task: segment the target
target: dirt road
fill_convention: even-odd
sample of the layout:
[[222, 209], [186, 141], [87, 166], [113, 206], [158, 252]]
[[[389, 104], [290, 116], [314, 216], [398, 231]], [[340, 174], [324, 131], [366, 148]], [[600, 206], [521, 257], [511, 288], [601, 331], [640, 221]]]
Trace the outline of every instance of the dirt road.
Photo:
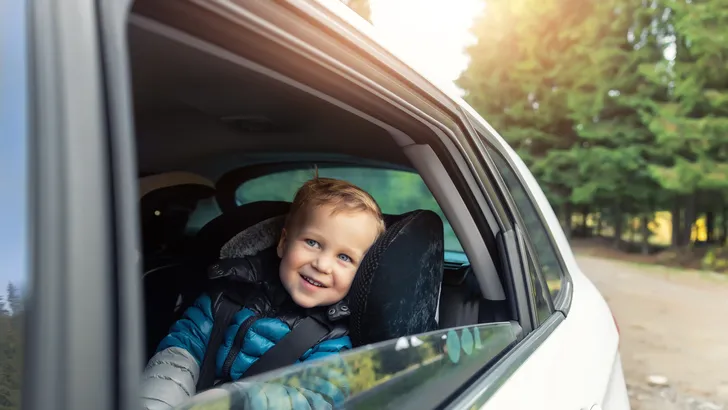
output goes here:
[[[633, 410], [661, 410], [694, 409], [707, 410], [728, 409], [728, 281], [695, 272], [687, 272], [656, 266], [646, 266], [579, 255], [577, 259], [582, 269], [592, 280], [606, 298], [618, 322], [621, 332], [620, 348]], [[668, 381], [668, 386], [652, 386], [646, 381], [649, 375], [664, 375]]]

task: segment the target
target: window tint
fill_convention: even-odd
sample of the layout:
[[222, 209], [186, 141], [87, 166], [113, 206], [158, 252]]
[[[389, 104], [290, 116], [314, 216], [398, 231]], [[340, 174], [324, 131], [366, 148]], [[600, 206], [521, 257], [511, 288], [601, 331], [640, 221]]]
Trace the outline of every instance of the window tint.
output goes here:
[[547, 227], [540, 217], [535, 205], [528, 196], [524, 187], [519, 180], [514, 171], [503, 157], [488, 146], [488, 151], [503, 179], [515, 203], [522, 218], [536, 254], [535, 257], [547, 282], [550, 293], [554, 299], [561, 288], [561, 283], [563, 276], [563, 271], [558, 259], [556, 252], [547, 232]]
[[400, 408], [405, 402], [409, 408], [436, 408], [451, 394], [457, 391], [470, 379], [492, 363], [499, 354], [514, 344], [519, 336], [517, 328], [509, 323], [493, 323], [455, 329], [443, 330], [417, 336], [405, 337], [368, 346], [338, 355], [333, 355], [308, 363], [298, 365], [224, 385], [196, 396], [178, 409], [213, 408], [221, 410], [243, 408], [254, 408], [253, 403], [268, 403], [269, 408], [290, 408], [292, 403], [301, 403], [303, 408], [325, 408], [331, 405], [336, 407], [377, 409], [382, 408]]
[[188, 220], [185, 230], [186, 234], [193, 235], [214, 218], [222, 214], [215, 197], [214, 196], [209, 198], [205, 198], [198, 201]]
[[[355, 167], [341, 167], [337, 168], [319, 168], [319, 176], [346, 180], [369, 192], [376, 200], [384, 213], [391, 214], [399, 214], [418, 209], [427, 209], [438, 213], [444, 222], [445, 250], [451, 253], [450, 258], [462, 259], [464, 255], [463, 250], [452, 228], [445, 218], [439, 206], [424, 182], [418, 174], [405, 171]], [[256, 201], [267, 200], [292, 201], [296, 191], [304, 182], [312, 178], [313, 170], [293, 170], [271, 174], [248, 181], [237, 188], [235, 195], [238, 205]]]
[[24, 336], [24, 302], [30, 290], [27, 261], [28, 257], [28, 235], [27, 212], [28, 208], [27, 177], [27, 154], [28, 136], [27, 105], [26, 8], [25, 1], [8, 1], [0, 16], [0, 187], [3, 193], [0, 204], [0, 257], [2, 264], [0, 271], [0, 409], [20, 409], [21, 389], [22, 385]]

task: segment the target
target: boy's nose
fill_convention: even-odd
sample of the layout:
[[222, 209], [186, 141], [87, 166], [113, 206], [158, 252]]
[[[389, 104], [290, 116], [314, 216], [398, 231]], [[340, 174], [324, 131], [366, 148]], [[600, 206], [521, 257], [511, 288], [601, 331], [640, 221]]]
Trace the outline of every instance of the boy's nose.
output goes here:
[[326, 274], [330, 274], [333, 264], [330, 256], [324, 255], [319, 255], [319, 257], [315, 259], [313, 266], [319, 271]]

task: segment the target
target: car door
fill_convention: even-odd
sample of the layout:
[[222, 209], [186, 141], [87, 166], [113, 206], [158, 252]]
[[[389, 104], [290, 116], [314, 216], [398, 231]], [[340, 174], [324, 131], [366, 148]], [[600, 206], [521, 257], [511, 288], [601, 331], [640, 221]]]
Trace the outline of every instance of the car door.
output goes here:
[[[551, 207], [539, 186], [520, 158], [484, 121], [471, 113], [469, 117], [474, 139], [488, 154], [500, 176], [510, 197], [516, 219], [516, 231], [524, 260], [533, 279], [530, 284], [533, 296], [540, 293], [536, 285], [545, 284], [556, 311], [541, 321], [536, 329], [501, 365], [502, 371], [509, 371], [511, 365], [518, 364], [510, 376], [482, 407], [486, 409], [531, 408], [562, 410], [575, 409], [629, 409], [618, 350], [618, 333], [610, 312], [603, 298], [579, 269], [565, 236]], [[479, 404], [477, 399], [471, 403]]]
[[[99, 5], [95, 0], [23, 0], [3, 3], [14, 8], [12, 24], [1, 27], [22, 27], [2, 39], [8, 45], [25, 49], [13, 58], [0, 58], [2, 75], [17, 71], [5, 71], [5, 65], [22, 64], [23, 75], [14, 74], [10, 81], [20, 86], [24, 95], [9, 99], [9, 104], [26, 106], [25, 128], [0, 131], [1, 136], [20, 140], [27, 150], [19, 156], [26, 159], [24, 191], [28, 238], [26, 242], [27, 281], [24, 285], [24, 358], [22, 370], [22, 409], [115, 409], [136, 408], [136, 393], [125, 394], [137, 386], [141, 369], [141, 337], [138, 332], [121, 332], [119, 326], [124, 320], [138, 320], [142, 315], [130, 316], [127, 310], [140, 305], [123, 300], [129, 295], [130, 284], [139, 283], [139, 274], [135, 264], [129, 262], [137, 221], [120, 219], [125, 213], [115, 199], [128, 186], [111, 167], [125, 165], [119, 156], [123, 152], [115, 141], [109, 111], [124, 111], [110, 101], [104, 86], [110, 73], [105, 71], [101, 32]], [[22, 180], [22, 172], [8, 177]], [[4, 98], [10, 88], [0, 87]], [[0, 110], [10, 109], [4, 100]]]

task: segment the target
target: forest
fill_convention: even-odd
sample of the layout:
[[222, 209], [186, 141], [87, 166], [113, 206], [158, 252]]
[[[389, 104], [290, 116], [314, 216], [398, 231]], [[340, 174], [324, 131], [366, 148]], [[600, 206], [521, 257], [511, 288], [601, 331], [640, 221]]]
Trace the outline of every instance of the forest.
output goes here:
[[728, 232], [728, 33], [728, 0], [489, 0], [471, 28], [476, 41], [465, 50], [471, 61], [456, 82], [467, 100], [511, 145], [524, 160], [541, 184], [569, 237], [609, 236], [616, 248], [649, 254], [669, 248], [680, 253], [701, 249], [709, 268], [724, 268], [725, 243]]
[[23, 324], [24, 312], [22, 299], [19, 290], [13, 283], [8, 283], [5, 296], [0, 295], [0, 410], [19, 410], [22, 373], [23, 333]]

